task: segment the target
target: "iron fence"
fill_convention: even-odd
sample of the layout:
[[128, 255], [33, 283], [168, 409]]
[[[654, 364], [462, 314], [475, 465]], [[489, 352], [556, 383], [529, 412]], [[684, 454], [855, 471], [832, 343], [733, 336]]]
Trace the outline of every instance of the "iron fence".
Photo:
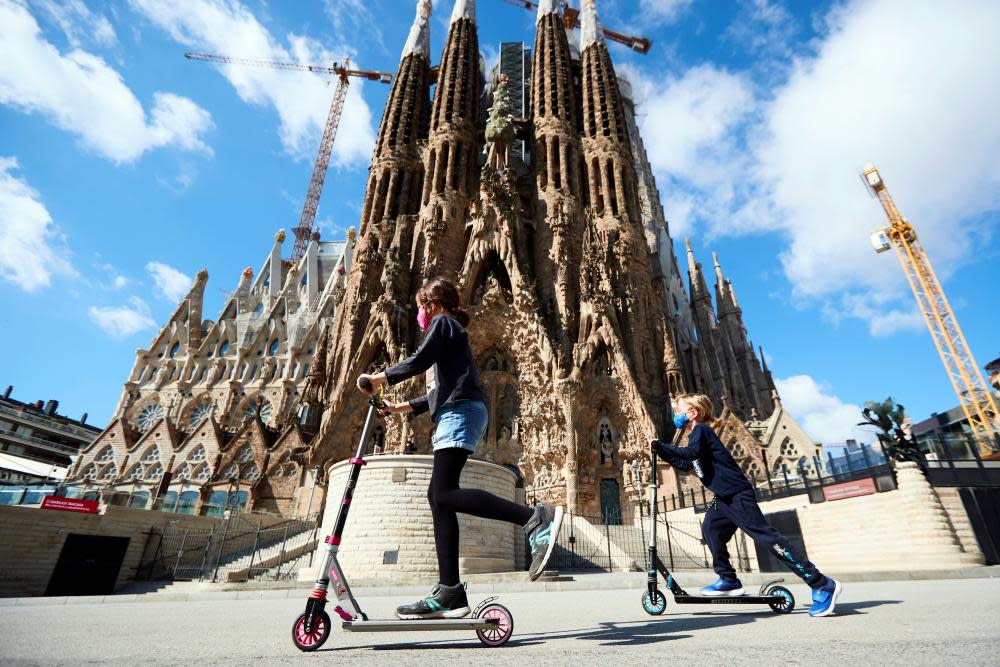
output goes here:
[[316, 515], [282, 522], [265, 527], [261, 521], [255, 522], [244, 514], [232, 514], [209, 529], [187, 529], [175, 527], [153, 528], [148, 533], [143, 555], [136, 576], [136, 580], [179, 580], [244, 581], [252, 579], [289, 579], [295, 576], [293, 568], [307, 557], [310, 565], [320, 524]]
[[[648, 568], [648, 554], [649, 534], [648, 517], [631, 514], [624, 516], [606, 512], [601, 515], [567, 514], [548, 565], [550, 569], [564, 571], [616, 571]], [[711, 567], [711, 557], [701, 536], [701, 522], [695, 518], [672, 519], [662, 514], [657, 515], [657, 549], [659, 558], [671, 569], [702, 569]], [[736, 535], [736, 565], [744, 571], [749, 571], [750, 563], [745, 537], [741, 532]]]

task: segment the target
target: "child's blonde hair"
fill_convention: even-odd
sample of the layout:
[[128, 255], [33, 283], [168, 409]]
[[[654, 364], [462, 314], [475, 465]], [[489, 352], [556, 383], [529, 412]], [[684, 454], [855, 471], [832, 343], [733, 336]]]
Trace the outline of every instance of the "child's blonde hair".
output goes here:
[[674, 402], [678, 408], [682, 403], [697, 410], [699, 419], [714, 428], [717, 423], [713, 416], [714, 408], [711, 398], [704, 394], [689, 393], [678, 396]]

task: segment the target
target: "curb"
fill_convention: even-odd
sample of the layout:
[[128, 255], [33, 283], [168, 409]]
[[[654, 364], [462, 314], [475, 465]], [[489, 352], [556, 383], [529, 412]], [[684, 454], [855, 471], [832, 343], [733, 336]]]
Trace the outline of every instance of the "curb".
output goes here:
[[[303, 598], [311, 588], [311, 582], [297, 582], [283, 587], [263, 587], [252, 585], [214, 590], [209, 588], [197, 590], [122, 594], [101, 596], [30, 597], [22, 598], [0, 598], [0, 607], [35, 606], [68, 606], [88, 604], [124, 604], [170, 602], [198, 602]], [[642, 572], [622, 572], [618, 573], [564, 573], [572, 576], [569, 580], [530, 582], [526, 577], [521, 581], [506, 581], [495, 583], [470, 581], [467, 590], [471, 594], [616, 590], [640, 590], [646, 587], [646, 574]], [[1000, 578], [1000, 566], [981, 566], [958, 569], [868, 572], [830, 572], [831, 576], [845, 582], [869, 582]], [[376, 597], [403, 595], [420, 595], [426, 593], [427, 584], [396, 584], [381, 582], [374, 585], [369, 582], [352, 588], [356, 597]], [[781, 578], [794, 584], [799, 583], [786, 573], [758, 573], [743, 573], [740, 578], [744, 584], [754, 587]], [[703, 580], [707, 582], [715, 575], [710, 570], [676, 570], [675, 574], [680, 581], [689, 582], [692, 588]], [[476, 578], [487, 578], [481, 574]]]

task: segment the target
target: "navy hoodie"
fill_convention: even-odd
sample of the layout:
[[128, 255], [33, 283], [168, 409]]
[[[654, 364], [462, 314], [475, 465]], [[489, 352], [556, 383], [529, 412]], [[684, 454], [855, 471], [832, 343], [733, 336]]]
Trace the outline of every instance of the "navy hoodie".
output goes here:
[[660, 457], [676, 468], [685, 472], [694, 470], [704, 485], [718, 496], [729, 497], [741, 491], [753, 491], [752, 486], [732, 456], [709, 425], [703, 423], [695, 426], [688, 437], [687, 445], [682, 447], [670, 445], [661, 441], [656, 441], [656, 452]]
[[455, 318], [442, 314], [434, 317], [419, 348], [405, 360], [384, 370], [390, 386], [425, 372], [428, 394], [409, 401], [415, 415], [430, 411], [434, 422], [442, 409], [462, 401], [485, 401], [466, 331]]

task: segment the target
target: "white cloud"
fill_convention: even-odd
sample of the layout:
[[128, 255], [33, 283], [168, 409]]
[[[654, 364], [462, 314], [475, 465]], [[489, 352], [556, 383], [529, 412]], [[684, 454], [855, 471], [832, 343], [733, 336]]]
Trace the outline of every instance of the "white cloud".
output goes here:
[[51, 216], [37, 192], [23, 179], [11, 174], [19, 165], [14, 157], [0, 157], [0, 277], [15, 284], [26, 291], [33, 292], [49, 285], [54, 274], [77, 275], [69, 260], [69, 254], [64, 238], [53, 223]]
[[7, 0], [0, 0], [0, 60], [4, 65], [0, 70], [0, 102], [28, 112], [39, 112], [57, 126], [79, 136], [83, 144], [115, 162], [132, 162], [149, 149], [173, 145], [190, 150], [210, 151], [200, 137], [213, 126], [210, 114], [186, 98], [164, 92], [155, 92], [149, 120], [142, 105], [117, 72], [98, 56], [77, 48], [64, 54], [42, 37], [38, 23], [25, 7]]
[[168, 301], [175, 303], [179, 302], [186, 294], [192, 285], [193, 279], [180, 271], [168, 265], [157, 262], [149, 262], [146, 267], [161, 295]]
[[[874, 254], [868, 242], [869, 230], [887, 224], [880, 206], [864, 194], [856, 172], [867, 159], [875, 160], [904, 215], [914, 222], [939, 275], [945, 280], [990, 234], [1000, 203], [1000, 86], [999, 4], [982, 0], [963, 3], [961, 11], [947, 11], [927, 0], [909, 3], [904, 13], [893, 0], [852, 1], [832, 11], [825, 19], [825, 34], [813, 44], [809, 55], [794, 59], [783, 82], [771, 91], [754, 90], [748, 74], [734, 73], [702, 64], [671, 78], [644, 71], [632, 85], [645, 94], [641, 124], [670, 219], [684, 229], [701, 228], [711, 236], [777, 231], [781, 240], [777, 259], [799, 305], [814, 304], [829, 313], [837, 311], [866, 320], [876, 336], [918, 327], [912, 299], [896, 259]], [[757, 77], [770, 82], [770, 71]]]
[[[193, 0], [183, 3], [168, 3], [157, 0], [130, 0], [131, 5], [176, 41], [188, 48], [227, 56], [316, 65], [329, 65], [353, 54], [353, 50], [344, 45], [328, 50], [317, 40], [302, 35], [290, 34], [286, 36], [287, 47], [280, 44], [246, 7], [234, 0]], [[221, 71], [244, 101], [253, 105], [274, 107], [280, 119], [279, 134], [287, 152], [298, 159], [313, 160], [332, 100], [333, 87], [326, 84], [323, 77], [307, 72], [279, 70], [242, 64], [221, 65]], [[374, 142], [371, 111], [361, 94], [363, 86], [361, 79], [352, 79], [333, 150], [332, 163], [341, 166], [368, 163]], [[189, 67], [206, 66], [202, 63], [190, 63]]]
[[842, 443], [849, 439], [855, 439], [861, 442], [871, 441], [871, 435], [856, 425], [862, 420], [861, 406], [842, 402], [838, 397], [831, 393], [829, 387], [821, 385], [808, 375], [798, 375], [774, 380], [783, 405], [798, 422], [810, 437], [817, 441], [828, 445]]
[[113, 46], [117, 41], [117, 36], [113, 27], [110, 22], [105, 16], [93, 13], [82, 0], [34, 0], [34, 5], [42, 9], [59, 27], [66, 36], [70, 44], [75, 48], [79, 47], [82, 41], [91, 40], [102, 46]]
[[115, 289], [121, 289], [125, 287], [129, 282], [127, 278], [120, 275], [114, 276], [113, 284]]
[[92, 321], [108, 334], [115, 338], [126, 338], [146, 329], [154, 328], [155, 324], [147, 304], [140, 298], [134, 297], [129, 300], [129, 305], [103, 307], [93, 306], [89, 307], [89, 315]]
[[640, 0], [640, 13], [645, 20], [653, 24], [666, 24], [674, 22], [693, 4], [693, 0]]

